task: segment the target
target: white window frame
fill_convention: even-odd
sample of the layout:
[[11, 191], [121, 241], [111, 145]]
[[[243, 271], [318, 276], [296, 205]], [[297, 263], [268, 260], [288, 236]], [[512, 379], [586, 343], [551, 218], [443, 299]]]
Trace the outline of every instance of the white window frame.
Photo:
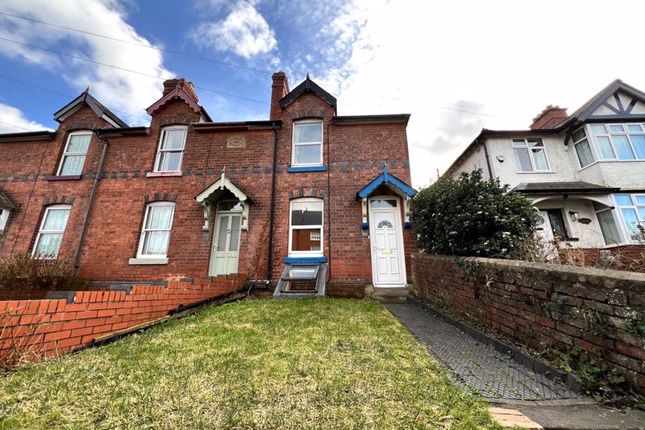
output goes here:
[[[175, 203], [171, 202], [163, 201], [161, 202], [156, 202], [148, 203], [146, 206], [142, 224], [140, 238], [137, 253], [137, 259], [163, 259], [167, 258], [168, 249], [165, 254], [144, 254], [143, 249], [147, 232], [154, 231], [168, 231], [168, 248], [170, 244], [170, 238], [174, 217], [175, 207]], [[152, 207], [158, 207], [160, 206], [172, 207], [172, 210], [169, 227], [166, 229], [146, 229], [146, 225], [149, 214]]]
[[[596, 152], [595, 147], [595, 141], [589, 139], [589, 130], [585, 127], [580, 127], [574, 131], [571, 135], [571, 139], [573, 143], [573, 151], [578, 165], [580, 169], [586, 168], [598, 162], [599, 158]], [[586, 140], [591, 152], [593, 160], [588, 164], [584, 166], [582, 165], [580, 157], [577, 151], [576, 146], [584, 140]], [[573, 139], [573, 135], [580, 130], [583, 130], [584, 137], [575, 142]]]
[[[641, 220], [640, 219], [639, 209], [645, 207], [643, 204], [638, 204], [635, 196], [645, 197], [645, 193], [618, 193], [613, 196], [614, 200], [615, 206], [619, 215], [620, 222], [624, 236], [626, 240], [626, 243], [642, 243], [644, 240], [634, 239], [631, 238], [631, 230], [628, 225], [623, 215], [622, 209], [624, 208], [633, 209], [636, 213], [637, 219]], [[630, 206], [619, 205], [616, 198], [617, 195], [629, 195], [631, 199], [632, 203]], [[641, 224], [645, 225], [645, 221], [642, 221]]]
[[0, 234], [4, 232], [7, 228], [9, 216], [10, 216], [11, 210], [3, 207], [0, 207]]
[[[323, 166], [323, 153], [324, 131], [323, 121], [317, 119], [315, 120], [301, 120], [293, 123], [292, 138], [292, 149], [291, 166], [296, 167], [302, 167]], [[313, 124], [316, 123], [320, 124], [321, 132], [321, 142], [317, 142], [295, 143], [295, 131], [297, 126], [303, 124]], [[320, 162], [314, 163], [296, 163], [295, 158], [296, 150], [296, 146], [312, 146], [315, 145], [320, 145]]]
[[[590, 123], [592, 124], [587, 124], [588, 134], [591, 135], [597, 152], [599, 161], [643, 161], [645, 158], [638, 158], [638, 153], [631, 137], [633, 135], [641, 135], [645, 136], [645, 124], [641, 123]], [[618, 152], [614, 143], [612, 136], [626, 136], [632, 152], [635, 157], [631, 159], [622, 159], [618, 157]], [[600, 150], [600, 146], [596, 138], [598, 137], [606, 137], [609, 139], [610, 145], [614, 154], [614, 158], [603, 158]], [[605, 126], [605, 134], [594, 134], [592, 127], [597, 125]], [[611, 132], [608, 127], [615, 125], [622, 126], [624, 131], [625, 132]], [[628, 128], [629, 125], [640, 125], [642, 132], [630, 132]]]
[[[324, 201], [325, 200], [316, 198], [300, 198], [291, 200], [289, 209], [288, 252], [289, 256], [297, 256], [318, 257], [324, 255]], [[322, 215], [321, 224], [301, 225], [296, 226], [292, 225], [292, 219], [293, 203], [311, 203], [313, 202], [319, 202], [321, 205], [321, 213]], [[314, 229], [316, 228], [320, 228], [320, 251], [294, 251], [292, 248], [292, 231], [300, 229]]]
[[[154, 172], [181, 172], [183, 164], [183, 156], [185, 151], [187, 136], [188, 126], [178, 125], [176, 126], [168, 126], [161, 129], [155, 161], [154, 168]], [[160, 168], [161, 156], [163, 152], [180, 152], [181, 156], [180, 157], [179, 166], [178, 170], [161, 170]], [[181, 149], [176, 148], [168, 149], [164, 149], [162, 146], [166, 135], [168, 131], [174, 131], [176, 130], [180, 130], [184, 132], [183, 143]]]
[[[533, 173], [552, 172], [550, 160], [548, 156], [544, 142], [542, 138], [513, 138], [512, 141], [512, 146], [514, 151], [514, 155], [517, 157], [515, 149], [526, 149], [529, 155], [529, 158], [531, 165], [532, 170], [522, 170], [521, 162], [518, 159], [518, 172], [523, 173]], [[542, 144], [541, 148], [544, 153], [547, 165], [547, 169], [539, 169], [536, 167], [536, 163], [534, 159], [533, 147], [529, 145], [529, 141], [534, 142], [538, 141]]]
[[[71, 205], [51, 205], [46, 208], [42, 218], [38, 232], [33, 247], [31, 255], [38, 258], [47, 259], [57, 259], [60, 251], [60, 246], [65, 233], [67, 224], [69, 221], [69, 216], [71, 213]], [[60, 234], [62, 235], [60, 244], [54, 255], [40, 255], [36, 253], [40, 239], [43, 234]], [[66, 221], [65, 226], [62, 230], [44, 230], [45, 223], [49, 214], [53, 210], [59, 210], [61, 209], [67, 209], [68, 213], [68, 217]]]
[[[60, 177], [64, 165], [65, 159], [70, 156], [84, 156], [83, 162], [81, 167], [81, 171], [78, 175], [82, 174], [83, 169], [89, 147], [91, 143], [91, 138], [94, 132], [86, 130], [81, 131], [77, 131], [69, 133], [67, 139], [63, 153], [60, 160], [56, 175]], [[79, 136], [82, 135], [90, 135], [90, 142], [86, 151], [82, 153], [80, 152], [72, 152], [68, 151], [69, 145], [73, 136]]]

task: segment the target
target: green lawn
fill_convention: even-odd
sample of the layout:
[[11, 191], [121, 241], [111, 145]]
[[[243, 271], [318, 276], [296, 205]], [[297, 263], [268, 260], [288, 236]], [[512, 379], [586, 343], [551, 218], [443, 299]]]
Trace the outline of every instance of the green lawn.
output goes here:
[[173, 321], [106, 346], [59, 358], [0, 376], [0, 428], [126, 428], [137, 429], [214, 428], [315, 429], [332, 428], [351, 429], [360, 428], [391, 429], [414, 428], [497, 428], [488, 416], [484, 403], [462, 392], [449, 382], [447, 375], [403, 327], [377, 302], [337, 299], [312, 299], [308, 300], [259, 300], [238, 302], [203, 310], [186, 318]]

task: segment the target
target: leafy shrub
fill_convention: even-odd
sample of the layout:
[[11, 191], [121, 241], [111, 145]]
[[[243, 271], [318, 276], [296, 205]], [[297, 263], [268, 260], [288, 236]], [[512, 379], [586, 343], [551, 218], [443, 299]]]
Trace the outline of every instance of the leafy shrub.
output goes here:
[[33, 288], [46, 290], [67, 289], [74, 289], [84, 286], [87, 282], [82, 279], [74, 277], [71, 270], [71, 265], [66, 261], [62, 259], [45, 259], [33, 257], [31, 254], [26, 253], [22, 254], [17, 254], [4, 259], [0, 259], [0, 288], [11, 289], [22, 289]]
[[418, 237], [417, 242], [420, 249], [426, 252], [449, 255], [507, 258], [523, 258], [525, 252], [535, 247], [534, 231], [537, 223], [537, 212], [529, 200], [518, 193], [510, 192], [508, 185], [501, 186], [499, 180], [483, 180], [480, 170], [469, 173], [463, 173], [458, 180], [442, 178], [432, 185], [420, 191], [415, 197], [411, 215]]

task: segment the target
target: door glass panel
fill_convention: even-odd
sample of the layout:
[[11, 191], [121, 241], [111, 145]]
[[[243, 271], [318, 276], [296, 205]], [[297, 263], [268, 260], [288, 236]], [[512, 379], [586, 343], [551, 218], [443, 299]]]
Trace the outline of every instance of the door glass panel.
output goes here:
[[226, 251], [226, 239], [228, 227], [228, 222], [229, 218], [226, 216], [224, 217], [220, 217], [220, 222], [218, 231], [217, 246], [217, 251]]
[[231, 219], [231, 236], [229, 248], [229, 251], [238, 251], [239, 242], [240, 220], [241, 218], [238, 216], [233, 216]]
[[619, 159], [634, 159], [634, 154], [628, 140], [627, 136], [623, 135], [619, 135], [617, 136], [612, 136], [613, 141], [615, 145], [617, 154]]
[[374, 199], [376, 200], [371, 200], [370, 204], [372, 208], [387, 208], [396, 207], [397, 205], [397, 200], [393, 199]]
[[383, 220], [379, 222], [377, 226], [378, 229], [393, 229], [393, 227], [392, 223], [386, 220]]

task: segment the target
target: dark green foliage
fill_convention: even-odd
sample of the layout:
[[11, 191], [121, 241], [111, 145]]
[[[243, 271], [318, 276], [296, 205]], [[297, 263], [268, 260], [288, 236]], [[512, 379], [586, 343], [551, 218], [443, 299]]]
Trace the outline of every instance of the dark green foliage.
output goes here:
[[426, 252], [449, 255], [507, 258], [521, 258], [526, 250], [533, 248], [533, 233], [537, 220], [537, 213], [529, 200], [520, 194], [509, 191], [509, 185], [501, 186], [498, 180], [482, 180], [481, 171], [474, 171], [469, 174], [463, 173], [458, 180], [442, 178], [432, 185], [420, 191], [415, 198], [411, 215], [418, 237], [418, 247]]

